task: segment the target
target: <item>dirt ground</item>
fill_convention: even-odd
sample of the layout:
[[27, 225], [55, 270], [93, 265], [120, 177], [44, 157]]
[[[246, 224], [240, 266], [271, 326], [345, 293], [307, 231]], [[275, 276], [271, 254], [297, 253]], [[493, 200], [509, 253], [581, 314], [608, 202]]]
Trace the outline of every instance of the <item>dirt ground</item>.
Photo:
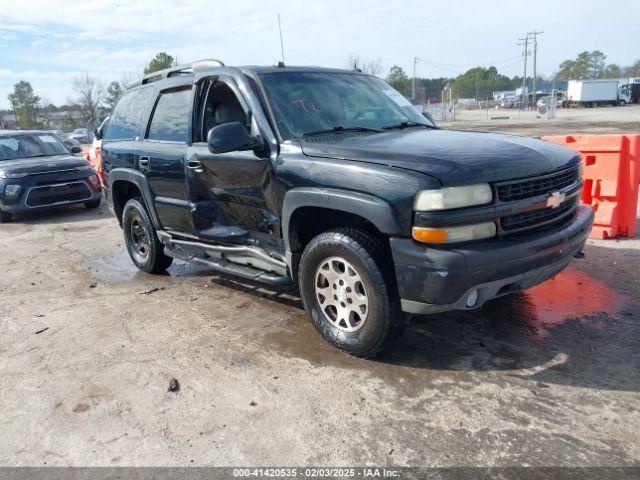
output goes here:
[[557, 109], [555, 118], [551, 119], [534, 111], [521, 111], [513, 109], [488, 110], [463, 110], [458, 112], [456, 121], [437, 123], [441, 127], [462, 130], [491, 131], [530, 136], [584, 134], [628, 133], [633, 132], [640, 133], [640, 105], [628, 105], [624, 107], [579, 108]]
[[[0, 466], [36, 466], [336, 465], [482, 466], [637, 466], [640, 462], [640, 239], [589, 241], [584, 257], [557, 277], [525, 293], [493, 301], [478, 310], [417, 318], [409, 331], [391, 352], [374, 361], [355, 359], [336, 352], [315, 334], [294, 292], [274, 292], [178, 262], [165, 277], [140, 274], [129, 261], [117, 223], [105, 207], [93, 212], [80, 207], [18, 218], [0, 229]], [[167, 392], [171, 378], [179, 379], [180, 392]]]

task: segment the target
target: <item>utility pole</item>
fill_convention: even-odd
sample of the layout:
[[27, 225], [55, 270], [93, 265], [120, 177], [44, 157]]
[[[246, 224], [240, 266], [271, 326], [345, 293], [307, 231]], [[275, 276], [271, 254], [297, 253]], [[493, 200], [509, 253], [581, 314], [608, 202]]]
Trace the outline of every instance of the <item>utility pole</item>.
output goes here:
[[518, 39], [523, 43], [517, 44], [523, 46], [524, 46], [523, 56], [524, 58], [524, 68], [522, 92], [522, 97], [521, 106], [522, 108], [522, 104], [528, 104], [528, 100], [525, 100], [525, 98], [528, 98], [526, 94], [526, 87], [527, 67], [528, 51], [528, 47], [529, 35], [528, 34], [523, 38]]
[[416, 66], [418, 59], [419, 58], [414, 56], [413, 61], [413, 68], [412, 89], [412, 99], [413, 103], [415, 103], [416, 89]]
[[478, 69], [476, 66], [475, 75], [475, 92], [476, 104], [476, 108], [479, 109], [479, 105], [478, 84]]
[[533, 100], [535, 103], [537, 71], [536, 69], [537, 63], [537, 36], [545, 32], [542, 31], [536, 31], [526, 34], [533, 37], [533, 80], [532, 84], [533, 92]]

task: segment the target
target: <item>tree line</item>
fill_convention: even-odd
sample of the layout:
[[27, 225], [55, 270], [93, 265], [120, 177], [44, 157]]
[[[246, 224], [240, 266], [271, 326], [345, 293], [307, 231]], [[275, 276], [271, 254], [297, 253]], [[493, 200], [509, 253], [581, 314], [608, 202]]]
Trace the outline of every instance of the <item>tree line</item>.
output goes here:
[[[455, 77], [416, 78], [417, 101], [438, 100], [446, 86], [450, 86], [456, 98], [474, 98], [483, 99], [492, 97], [493, 91], [512, 90], [522, 86], [522, 76], [509, 77], [499, 73], [495, 66], [483, 67], [478, 65]], [[85, 125], [95, 125], [112, 111], [129, 82], [139, 75], [126, 75], [119, 81], [113, 81], [106, 86], [96, 77], [87, 75], [74, 79], [71, 84], [73, 95], [68, 102], [70, 108], [79, 111]], [[538, 77], [537, 82], [555, 80], [612, 78], [640, 76], [640, 58], [630, 66], [624, 67], [606, 62], [606, 55], [598, 50], [580, 52], [576, 58], [563, 61], [558, 70], [551, 78]], [[38, 128], [43, 126], [41, 119], [46, 113], [61, 110], [38, 96], [29, 82], [24, 80], [15, 84], [13, 91], [7, 96], [19, 128]], [[394, 65], [389, 70], [386, 79], [389, 84], [406, 96], [411, 96], [413, 81], [400, 66]], [[380, 76], [384, 70], [380, 59], [363, 59], [360, 55], [352, 54], [346, 60], [346, 67], [360, 70], [373, 75]], [[144, 74], [152, 73], [178, 64], [177, 59], [165, 52], [159, 52], [144, 69]]]
[[[96, 77], [87, 74], [72, 80], [71, 87], [73, 95], [68, 101], [67, 107], [56, 107], [36, 94], [30, 82], [22, 80], [15, 84], [12, 92], [8, 94], [8, 98], [12, 113], [15, 115], [17, 126], [24, 129], [45, 127], [47, 114], [57, 111], [71, 109], [79, 112], [84, 125], [96, 126], [102, 118], [111, 112], [130, 81], [134, 79], [139, 75], [124, 75], [120, 81], [113, 81], [106, 86]], [[177, 60], [165, 52], [159, 52], [144, 69], [145, 75], [177, 64]]]
[[[493, 92], [511, 90], [522, 87], [523, 83], [523, 78], [517, 75], [511, 78], [498, 72], [495, 66], [486, 67], [477, 66], [455, 77], [425, 78], [416, 77], [416, 96], [418, 100], [437, 100], [446, 86], [450, 86], [456, 98], [473, 98], [484, 99], [492, 97]], [[625, 67], [606, 63], [606, 55], [597, 50], [590, 52], [582, 52], [574, 59], [565, 60], [561, 63], [557, 72], [549, 78], [540, 75], [536, 76], [536, 82], [576, 80], [629, 77], [640, 76], [640, 59], [635, 61], [631, 66]], [[409, 77], [401, 67], [395, 65], [389, 70], [386, 81], [396, 89], [407, 96], [411, 96], [413, 79]], [[528, 85], [532, 79], [528, 77]]]

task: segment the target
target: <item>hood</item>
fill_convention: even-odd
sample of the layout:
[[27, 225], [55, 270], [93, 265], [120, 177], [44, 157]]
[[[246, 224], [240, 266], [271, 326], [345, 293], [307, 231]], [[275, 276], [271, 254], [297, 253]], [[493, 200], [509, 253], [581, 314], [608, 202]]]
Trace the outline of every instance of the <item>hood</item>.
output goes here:
[[0, 161], [0, 169], [8, 173], [17, 174], [24, 174], [31, 175], [49, 173], [61, 171], [73, 170], [79, 167], [90, 165], [84, 158], [68, 155], [52, 156], [6, 160]]
[[334, 135], [330, 141], [323, 141], [321, 137], [300, 144], [304, 154], [311, 157], [321, 157], [374, 163], [416, 171], [436, 178], [445, 186], [450, 186], [501, 181], [541, 174], [554, 170], [574, 161], [576, 153], [562, 146], [532, 138], [500, 134], [431, 129], [412, 128], [368, 135], [346, 136]]

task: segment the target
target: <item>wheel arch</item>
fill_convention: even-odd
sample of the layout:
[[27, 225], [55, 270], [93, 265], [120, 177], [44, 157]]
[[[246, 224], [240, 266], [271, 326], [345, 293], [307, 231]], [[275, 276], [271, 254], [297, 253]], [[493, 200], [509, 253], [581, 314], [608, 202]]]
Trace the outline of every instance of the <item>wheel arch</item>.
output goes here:
[[[297, 274], [297, 270], [300, 254], [309, 238], [302, 238], [300, 234], [301, 226], [309, 226], [309, 216], [313, 216], [313, 228], [308, 236], [313, 236], [313, 233], [321, 233], [323, 224], [330, 228], [345, 226], [361, 226], [383, 236], [401, 235], [401, 229], [391, 206], [385, 201], [375, 196], [356, 192], [333, 189], [310, 187], [293, 188], [285, 194], [282, 209], [282, 232], [286, 253], [287, 262], [294, 278]], [[323, 219], [319, 213], [325, 214]]]
[[118, 169], [110, 171], [108, 181], [114, 212], [119, 222], [121, 222], [123, 210], [124, 206], [129, 199], [137, 196], [141, 197], [157, 230], [162, 227], [153, 201], [153, 197], [146, 178], [143, 174], [135, 170], [129, 169]]

